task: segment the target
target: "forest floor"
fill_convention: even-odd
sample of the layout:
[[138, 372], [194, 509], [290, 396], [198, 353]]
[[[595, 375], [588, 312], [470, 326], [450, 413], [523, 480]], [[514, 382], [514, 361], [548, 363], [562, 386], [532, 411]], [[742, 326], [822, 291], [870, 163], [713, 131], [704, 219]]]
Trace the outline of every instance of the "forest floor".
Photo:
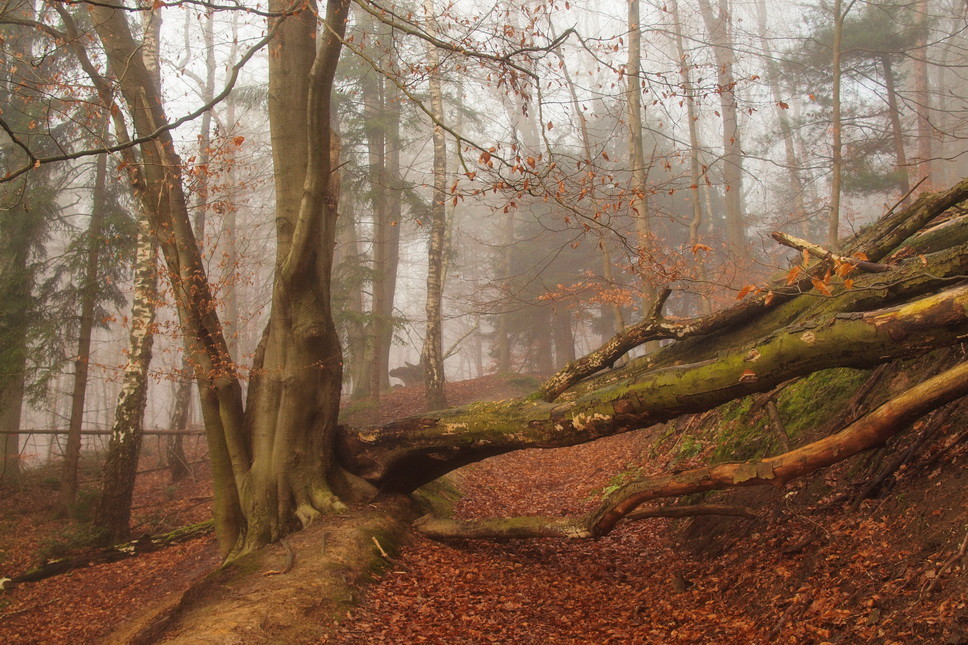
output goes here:
[[[363, 589], [360, 604], [346, 613], [323, 644], [385, 643], [934, 643], [958, 645], [968, 644], [968, 557], [954, 559], [968, 532], [968, 444], [963, 441], [966, 416], [956, 413], [899, 473], [891, 492], [850, 509], [848, 493], [864, 480], [868, 466], [861, 457], [779, 490], [748, 490], [719, 498], [761, 513], [757, 520], [649, 520], [628, 524], [597, 541], [532, 540], [439, 543], [417, 536], [404, 546], [384, 575]], [[165, 597], [181, 593], [218, 564], [213, 537], [206, 537], [133, 559], [79, 570], [0, 593], [0, 643], [84, 643], [94, 641]], [[571, 514], [589, 511], [606, 488], [619, 482], [616, 473], [687, 468], [710, 457], [702, 450], [683, 459], [683, 431], [662, 426], [570, 448], [522, 451], [463, 468], [451, 478], [462, 494], [455, 513], [464, 517], [522, 514]], [[0, 572], [21, 571], [82, 529], [83, 524], [47, 519], [54, 494], [38, 475], [31, 486], [0, 500]], [[171, 487], [163, 470], [140, 476], [134, 519], [145, 533], [207, 518], [210, 492], [205, 465], [196, 465], [195, 478]], [[514, 395], [506, 382], [492, 377], [449, 385], [451, 403]], [[390, 418], [418, 412], [422, 398], [417, 387], [390, 392], [381, 405], [381, 417]], [[907, 448], [901, 441], [882, 459]]]

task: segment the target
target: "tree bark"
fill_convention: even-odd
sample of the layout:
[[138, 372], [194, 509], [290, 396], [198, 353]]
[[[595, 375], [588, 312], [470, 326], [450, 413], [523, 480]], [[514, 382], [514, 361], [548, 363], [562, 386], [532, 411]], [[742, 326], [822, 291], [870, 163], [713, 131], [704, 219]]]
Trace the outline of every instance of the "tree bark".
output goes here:
[[800, 231], [804, 230], [806, 223], [806, 209], [804, 199], [804, 189], [795, 148], [792, 128], [785, 108], [781, 106], [782, 99], [780, 81], [780, 71], [774, 57], [768, 34], [766, 4], [765, 0], [758, 0], [757, 5], [758, 31], [766, 62], [767, 79], [776, 109], [780, 132], [783, 139], [786, 166], [793, 198], [794, 217]]
[[928, 68], [928, 51], [927, 47], [929, 32], [928, 0], [917, 0], [915, 10], [917, 17], [917, 46], [913, 53], [914, 67], [915, 93], [917, 108], [916, 116], [918, 145], [918, 172], [921, 177], [928, 177], [924, 190], [930, 190], [935, 183], [931, 177], [933, 169], [933, 160], [932, 147], [933, 129], [931, 123], [931, 104]]
[[882, 71], [884, 76], [890, 120], [895, 151], [896, 166], [901, 178], [901, 186], [902, 194], [906, 196], [902, 201], [902, 206], [907, 206], [909, 202], [908, 194], [910, 190], [909, 171], [904, 146], [904, 142], [900, 119], [900, 112], [898, 107], [892, 62], [889, 54], [885, 53], [881, 57]]
[[[428, 44], [429, 89], [431, 109], [435, 122], [433, 126], [433, 143], [434, 151], [430, 235], [428, 247], [428, 262], [425, 339], [422, 354], [422, 362], [426, 370], [425, 386], [427, 407], [432, 410], [447, 408], [447, 402], [444, 390], [445, 378], [442, 339], [443, 278], [446, 232], [447, 228], [446, 215], [446, 144], [443, 128], [438, 124], [444, 120], [439, 52], [433, 44]], [[424, 7], [427, 17], [433, 20], [434, 12], [434, 0], [425, 0]]]
[[649, 166], [645, 157], [643, 137], [643, 127], [641, 57], [641, 32], [639, 0], [628, 0], [628, 31], [629, 35], [628, 56], [625, 73], [627, 84], [627, 115], [629, 132], [631, 183], [628, 197], [629, 205], [636, 230], [643, 309], [648, 307], [654, 297], [656, 286], [651, 271], [655, 243], [652, 232], [651, 216], [649, 210], [649, 189], [647, 183]]
[[725, 196], [727, 245], [734, 261], [744, 261], [748, 254], [742, 199], [743, 158], [738, 121], [738, 106], [735, 93], [734, 56], [732, 41], [732, 23], [728, 0], [720, 0], [718, 16], [714, 15], [710, 0], [699, 0], [699, 8], [713, 47], [717, 68], [718, 90], [723, 127], [723, 176]]
[[841, 107], [841, 47], [844, 18], [843, 0], [834, 0], [834, 18], [832, 52], [832, 146], [831, 191], [830, 203], [828, 215], [826, 244], [832, 249], [839, 241], [839, 230], [842, 172], [842, 130]]
[[130, 509], [143, 433], [143, 420], [148, 388], [148, 371], [152, 355], [157, 279], [155, 241], [146, 217], [140, 215], [137, 255], [135, 266], [135, 290], [133, 298], [128, 353], [117, 403], [108, 451], [103, 471], [103, 485], [92, 523], [104, 531], [106, 541], [113, 544], [129, 538]]

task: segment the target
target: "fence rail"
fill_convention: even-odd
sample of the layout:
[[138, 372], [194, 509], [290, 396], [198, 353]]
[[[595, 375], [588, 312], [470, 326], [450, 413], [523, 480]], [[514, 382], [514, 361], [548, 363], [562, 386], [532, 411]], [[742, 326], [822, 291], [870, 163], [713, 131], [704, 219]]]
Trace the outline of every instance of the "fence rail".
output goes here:
[[[5, 435], [15, 435], [19, 434], [34, 435], [65, 435], [69, 434], [68, 430], [54, 429], [22, 429], [20, 430], [0, 430], [0, 436]], [[169, 430], [147, 429], [142, 431], [144, 435], [161, 436], [200, 436], [204, 435], [204, 431], [200, 430]], [[80, 434], [83, 436], [111, 436], [111, 430], [81, 430]]]

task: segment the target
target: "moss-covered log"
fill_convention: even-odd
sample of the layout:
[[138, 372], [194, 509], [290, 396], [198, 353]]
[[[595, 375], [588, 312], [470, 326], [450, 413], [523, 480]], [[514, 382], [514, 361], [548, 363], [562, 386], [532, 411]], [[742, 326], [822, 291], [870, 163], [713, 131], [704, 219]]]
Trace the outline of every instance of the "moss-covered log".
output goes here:
[[71, 556], [50, 561], [28, 570], [7, 580], [0, 588], [8, 588], [21, 583], [34, 582], [62, 574], [80, 568], [113, 562], [158, 550], [214, 532], [214, 523], [212, 519], [203, 522], [187, 526], [168, 532], [152, 536], [145, 536], [136, 540], [97, 549], [90, 550]]
[[962, 362], [917, 386], [913, 387], [862, 417], [840, 432], [792, 451], [754, 462], [724, 464], [681, 472], [647, 477], [626, 484], [606, 497], [595, 512], [582, 517], [533, 517], [489, 518], [477, 520], [425, 520], [416, 527], [433, 538], [475, 538], [596, 537], [607, 534], [623, 519], [658, 515], [655, 511], [635, 512], [641, 504], [654, 500], [729, 488], [782, 484], [881, 445], [925, 414], [968, 393], [968, 362]]
[[381, 427], [356, 430], [342, 427], [339, 437], [343, 464], [386, 490], [410, 490], [455, 468], [498, 454], [527, 447], [555, 447], [572, 445], [654, 424], [685, 414], [704, 411], [743, 396], [772, 389], [787, 379], [832, 367], [866, 367], [957, 343], [968, 334], [968, 287], [959, 287], [905, 304], [869, 312], [836, 313], [825, 317], [792, 324], [747, 346], [701, 362], [655, 369], [630, 365], [616, 382], [592, 390], [574, 400], [554, 405], [536, 398], [477, 404], [398, 420]]
[[[714, 314], [690, 320], [668, 320], [661, 315], [662, 305], [670, 293], [666, 290], [643, 321], [620, 331], [600, 348], [568, 364], [541, 385], [539, 392], [544, 401], [553, 401], [569, 388], [581, 380], [612, 365], [630, 350], [649, 341], [703, 337], [743, 327], [772, 309], [797, 298], [812, 288], [813, 280], [834, 268], [832, 260], [848, 262], [861, 271], [881, 273], [890, 271], [893, 267], [878, 261], [909, 246], [912, 254], [949, 249], [966, 241], [963, 236], [942, 235], [943, 243], [935, 236], [933, 244], [927, 240], [916, 242], [911, 240], [925, 225], [968, 197], [968, 180], [964, 180], [946, 191], [924, 195], [908, 208], [883, 218], [843, 244], [846, 254], [855, 253], [870, 260], [848, 257], [781, 233], [774, 233], [774, 238], [782, 244], [810, 252], [819, 260], [792, 282], [781, 276], [757, 294]], [[951, 227], [951, 233], [957, 232], [958, 227]]]

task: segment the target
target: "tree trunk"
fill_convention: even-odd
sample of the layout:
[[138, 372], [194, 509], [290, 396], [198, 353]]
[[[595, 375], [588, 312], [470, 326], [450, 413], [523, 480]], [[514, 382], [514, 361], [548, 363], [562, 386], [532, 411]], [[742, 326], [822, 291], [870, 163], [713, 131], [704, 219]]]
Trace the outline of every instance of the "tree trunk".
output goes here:
[[804, 199], [804, 188], [794, 143], [794, 139], [791, 125], [786, 113], [786, 109], [781, 106], [782, 99], [780, 81], [780, 71], [774, 57], [768, 34], [766, 4], [765, 0], [758, 0], [757, 7], [759, 38], [763, 48], [767, 73], [767, 79], [777, 112], [777, 116], [780, 132], [783, 139], [786, 165], [793, 197], [794, 218], [802, 236], [806, 225], [806, 209]]
[[629, 131], [631, 181], [629, 203], [636, 229], [642, 297], [644, 309], [651, 305], [655, 293], [655, 284], [651, 272], [651, 267], [654, 243], [649, 210], [649, 191], [647, 180], [649, 167], [645, 157], [643, 138], [642, 87], [643, 82], [641, 74], [641, 33], [639, 0], [628, 0], [628, 28], [629, 32], [628, 57], [626, 68], [627, 92], [627, 115]]
[[78, 468], [82, 442], [81, 431], [83, 422], [89, 370], [92, 334], [94, 323], [94, 309], [97, 301], [99, 257], [102, 246], [101, 234], [105, 207], [105, 186], [107, 155], [99, 155], [96, 163], [91, 216], [87, 233], [87, 257], [81, 292], [81, 305], [77, 352], [74, 364], [74, 378], [65, 458], [61, 474], [60, 489], [55, 508], [58, 515], [64, 516], [76, 498]]
[[568, 307], [564, 306], [554, 307], [552, 314], [553, 322], [556, 364], [559, 368], [576, 359], [574, 336], [572, 326], [572, 312]]
[[968, 287], [959, 287], [909, 304], [862, 313], [832, 314], [808, 324], [795, 323], [746, 347], [720, 354], [718, 359], [653, 370], [640, 360], [619, 372], [620, 386], [592, 389], [563, 404], [541, 403], [533, 398], [486, 403], [403, 419], [387, 424], [378, 431], [344, 429], [340, 436], [344, 458], [363, 476], [384, 490], [409, 491], [455, 468], [492, 456], [523, 448], [545, 448], [571, 445], [659, 423], [686, 414], [704, 411], [749, 394], [768, 391], [788, 379], [831, 367], [870, 367], [885, 360], [922, 354], [931, 349], [955, 344], [968, 329]]
[[841, 197], [842, 167], [842, 128], [840, 95], [841, 91], [841, 47], [844, 17], [843, 6], [843, 0], [834, 0], [834, 20], [832, 50], [832, 144], [831, 193], [828, 217], [826, 244], [832, 249], [839, 240], [840, 203]]
[[[422, 361], [426, 371], [425, 387], [427, 407], [433, 410], [447, 407], [444, 385], [445, 381], [442, 339], [443, 269], [447, 225], [446, 218], [446, 144], [443, 128], [439, 125], [444, 119], [439, 52], [434, 45], [428, 44], [429, 89], [431, 110], [435, 122], [433, 126], [433, 141], [434, 153], [433, 172], [434, 180], [431, 210], [430, 238], [428, 248], [428, 265], [426, 315], [427, 319]], [[434, 0], [425, 0], [424, 7], [426, 15], [430, 17], [434, 15]]]
[[[968, 393], [968, 361], [962, 363], [904, 392], [836, 434], [791, 451], [755, 462], [726, 464], [648, 477], [628, 483], [606, 496], [597, 510], [584, 517], [519, 517], [457, 521], [426, 519], [417, 524], [422, 532], [433, 537], [485, 538], [496, 539], [544, 537], [587, 538], [606, 535], [623, 519], [636, 519], [633, 512], [642, 504], [653, 500], [725, 489], [769, 484], [779, 486], [789, 481], [881, 445], [925, 414]], [[638, 516], [662, 516], [661, 512], [646, 512]]]
[[742, 199], [743, 158], [738, 121], [738, 107], [735, 93], [734, 56], [732, 41], [732, 23], [728, 0], [719, 0], [719, 16], [714, 16], [710, 0], [699, 0], [699, 8], [713, 47], [717, 67], [718, 89], [723, 126], [723, 174], [725, 197], [726, 235], [727, 245], [734, 261], [745, 261], [748, 253]]
[[190, 474], [190, 470], [187, 457], [184, 450], [183, 432], [188, 429], [192, 403], [193, 378], [191, 367], [183, 357], [179, 380], [174, 385], [174, 393], [169, 425], [170, 430], [179, 433], [167, 438], [166, 449], [167, 464], [171, 483], [176, 483], [182, 480]]
[[908, 195], [910, 191], [909, 174], [904, 146], [904, 142], [896, 94], [892, 62], [889, 54], [882, 54], [881, 59], [882, 69], [884, 78], [894, 145], [897, 171], [900, 173], [901, 183], [900, 189], [904, 197], [901, 203], [902, 206], [908, 206], [910, 199]]
[[148, 388], [148, 371], [152, 355], [157, 279], [155, 241], [146, 217], [140, 215], [137, 255], [135, 266], [135, 290], [132, 303], [131, 322], [127, 359], [122, 379], [108, 451], [103, 472], [103, 485], [94, 516], [93, 524], [103, 530], [108, 544], [128, 540], [130, 519], [131, 503], [143, 433], [143, 420]]
[[916, 114], [918, 145], [918, 172], [921, 177], [928, 177], [922, 190], [930, 190], [933, 184], [931, 176], [933, 159], [932, 148], [933, 129], [931, 122], [931, 104], [928, 69], [928, 51], [927, 47], [929, 32], [928, 0], [917, 0], [915, 11], [917, 15], [917, 46], [913, 53], [914, 69]]
[[26, 356], [23, 352], [19, 363], [5, 357], [4, 365], [11, 371], [2, 378], [0, 385], [0, 430], [6, 431], [2, 436], [3, 448], [2, 463], [0, 463], [0, 485], [11, 485], [18, 482], [20, 475], [20, 437], [19, 433], [24, 395], [26, 364]]

